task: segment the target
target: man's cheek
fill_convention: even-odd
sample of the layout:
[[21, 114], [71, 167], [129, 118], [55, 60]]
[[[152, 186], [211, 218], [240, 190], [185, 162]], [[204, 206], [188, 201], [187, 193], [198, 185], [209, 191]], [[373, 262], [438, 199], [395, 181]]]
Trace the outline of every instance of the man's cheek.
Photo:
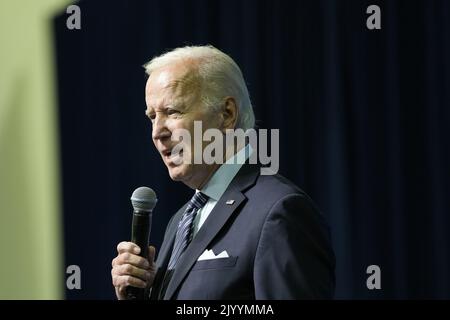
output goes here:
[[184, 145], [183, 154], [183, 163], [185, 164], [189, 164], [193, 163], [194, 157], [193, 159], [192, 146], [188, 145]]

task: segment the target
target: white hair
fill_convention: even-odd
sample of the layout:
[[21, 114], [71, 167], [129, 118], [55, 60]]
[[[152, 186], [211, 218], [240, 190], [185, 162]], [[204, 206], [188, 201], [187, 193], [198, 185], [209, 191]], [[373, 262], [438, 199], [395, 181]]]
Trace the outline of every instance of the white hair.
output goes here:
[[197, 62], [195, 70], [200, 81], [202, 102], [205, 106], [212, 107], [218, 109], [223, 102], [223, 98], [227, 96], [233, 97], [236, 101], [238, 109], [238, 118], [236, 123], [236, 127], [245, 130], [254, 128], [255, 122], [255, 118], [247, 87], [244, 80], [241, 70], [231, 57], [211, 45], [205, 46], [189, 46], [177, 48], [154, 58], [143, 66], [149, 76], [154, 71], [158, 69], [184, 60]]

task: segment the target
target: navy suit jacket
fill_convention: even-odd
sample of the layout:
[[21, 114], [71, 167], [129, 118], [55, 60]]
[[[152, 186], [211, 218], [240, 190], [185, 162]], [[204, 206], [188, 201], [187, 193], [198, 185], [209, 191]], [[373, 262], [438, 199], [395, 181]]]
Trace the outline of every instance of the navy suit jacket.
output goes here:
[[[256, 165], [244, 164], [237, 174], [179, 260], [164, 295], [164, 299], [212, 299], [216, 300], [229, 299], [329, 299], [333, 297], [335, 284], [335, 257], [330, 243], [329, 230], [322, 216], [309, 197], [292, 183], [280, 175], [260, 175], [260, 167]], [[171, 253], [178, 225], [187, 203], [173, 216], [168, 225], [156, 263], [158, 268], [150, 295], [150, 299], [158, 299], [162, 282]], [[216, 255], [226, 250], [230, 257], [210, 260], [197, 261], [199, 257], [206, 249], [212, 249]], [[234, 200], [232, 205], [225, 203], [229, 200]]]

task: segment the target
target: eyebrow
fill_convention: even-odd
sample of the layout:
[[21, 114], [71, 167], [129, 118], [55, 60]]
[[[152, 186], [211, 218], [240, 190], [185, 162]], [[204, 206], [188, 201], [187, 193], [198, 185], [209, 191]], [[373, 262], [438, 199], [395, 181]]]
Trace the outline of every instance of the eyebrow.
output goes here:
[[[166, 110], [170, 108], [172, 108], [182, 110], [186, 110], [186, 106], [185, 103], [181, 102], [177, 102], [179, 103], [172, 103], [164, 105], [158, 108], [159, 109]], [[151, 106], [146, 108], [145, 113], [147, 115], [149, 115], [150, 111], [149, 109], [153, 110], [157, 109]]]

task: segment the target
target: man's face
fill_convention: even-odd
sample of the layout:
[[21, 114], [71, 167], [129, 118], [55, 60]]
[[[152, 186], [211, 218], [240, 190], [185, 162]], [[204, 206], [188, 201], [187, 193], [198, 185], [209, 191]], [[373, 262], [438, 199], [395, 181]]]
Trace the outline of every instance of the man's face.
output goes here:
[[[221, 129], [222, 123], [220, 114], [213, 112], [209, 109], [202, 106], [201, 101], [201, 90], [189, 65], [185, 63], [179, 63], [174, 65], [158, 69], [151, 73], [146, 85], [145, 96], [147, 106], [146, 113], [152, 123], [152, 136], [153, 142], [168, 169], [170, 177], [176, 181], [181, 181], [192, 188], [200, 189], [216, 169], [218, 165], [194, 164], [194, 121], [202, 121], [202, 129], [215, 128]], [[183, 141], [183, 149], [179, 154], [171, 153], [172, 149], [181, 141], [177, 139], [172, 140], [177, 129], [184, 129], [190, 132], [191, 142]], [[200, 141], [196, 142], [202, 144], [202, 152], [207, 144]], [[183, 159], [190, 159], [189, 163], [181, 160]]]

